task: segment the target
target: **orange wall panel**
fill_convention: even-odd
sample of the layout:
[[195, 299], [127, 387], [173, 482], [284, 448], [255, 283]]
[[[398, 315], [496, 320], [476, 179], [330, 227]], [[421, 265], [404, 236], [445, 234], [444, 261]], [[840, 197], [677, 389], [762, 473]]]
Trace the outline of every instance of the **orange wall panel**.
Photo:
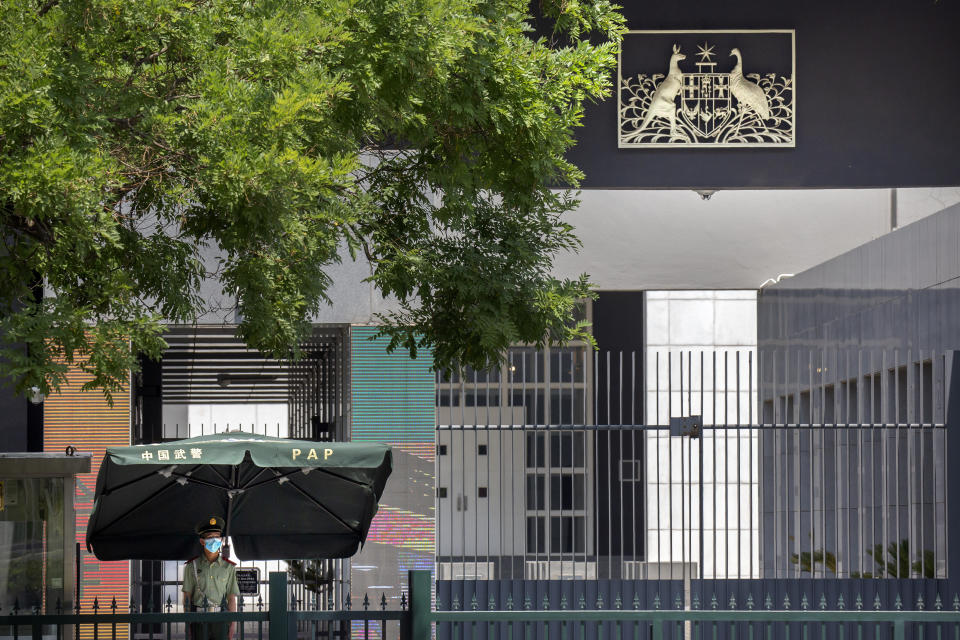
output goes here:
[[[130, 445], [131, 413], [129, 387], [113, 395], [114, 404], [111, 408], [99, 391], [82, 392], [81, 387], [92, 378], [78, 369], [71, 367], [67, 375], [67, 381], [58, 393], [51, 394], [45, 401], [43, 407], [44, 452], [63, 452], [68, 445], [92, 456], [91, 472], [77, 476], [75, 503], [77, 540], [81, 546], [81, 611], [91, 613], [95, 598], [104, 614], [115, 597], [119, 613], [129, 611], [130, 573], [130, 561], [101, 562], [86, 551], [85, 542], [86, 527], [93, 505], [97, 473], [107, 447]], [[127, 625], [119, 625], [117, 629], [118, 638], [127, 638]], [[93, 638], [92, 627], [81, 628], [81, 638]]]

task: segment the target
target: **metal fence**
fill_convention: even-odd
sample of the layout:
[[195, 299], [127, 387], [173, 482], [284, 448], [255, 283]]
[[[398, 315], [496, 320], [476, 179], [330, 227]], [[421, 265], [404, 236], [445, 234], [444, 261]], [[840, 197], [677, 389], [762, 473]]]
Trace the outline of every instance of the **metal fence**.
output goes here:
[[[37, 640], [44, 638], [90, 638], [166, 640], [217, 637], [211, 630], [212, 625], [232, 625], [235, 640], [329, 640], [355, 638], [387, 640], [391, 638], [410, 639], [408, 599], [405, 593], [398, 609], [388, 609], [385, 598], [378, 601], [366, 596], [354, 607], [348, 593], [336, 609], [331, 601], [328, 607], [321, 607], [319, 598], [305, 601], [298, 597], [285, 572], [272, 572], [269, 577], [269, 597], [245, 608], [242, 599], [238, 603], [238, 611], [203, 610], [191, 613], [176, 611], [174, 601], [139, 603], [131, 601], [128, 609], [118, 607], [116, 599], [102, 605], [96, 599], [90, 610], [81, 610], [79, 604], [73, 611], [61, 611], [59, 604], [51, 608], [55, 613], [41, 613], [39, 607], [24, 612], [16, 602], [0, 619], [0, 636], [16, 639], [22, 637]], [[420, 577], [419, 606], [421, 612], [430, 606], [429, 571], [425, 588]], [[398, 630], [391, 633], [389, 622], [399, 622]]]
[[[173, 639], [185, 637], [187, 626], [219, 624], [236, 624], [236, 639], [275, 640], [396, 637], [400, 640], [426, 640], [433, 636], [466, 640], [504, 638], [511, 640], [631, 638], [677, 639], [790, 638], [863, 638], [901, 640], [960, 636], [960, 596], [954, 594], [951, 601], [941, 592], [944, 585], [929, 580], [903, 584], [871, 580], [859, 580], [868, 590], [883, 584], [894, 587], [861, 594], [848, 602], [843, 594], [808, 591], [817, 581], [783, 583], [784, 591], [770, 592], [759, 598], [750, 593], [740, 598], [696, 600], [688, 610], [678, 597], [671, 603], [656, 597], [652, 608], [644, 609], [638, 596], [626, 590], [609, 599], [588, 582], [576, 600], [561, 599], [555, 607], [556, 590], [544, 581], [528, 592], [530, 585], [497, 585], [506, 606], [497, 608], [494, 593], [474, 593], [468, 601], [452, 600], [446, 610], [431, 610], [431, 576], [429, 571], [409, 571], [409, 605], [393, 611], [368, 606], [354, 609], [348, 598], [338, 610], [304, 609], [289, 593], [286, 573], [271, 573], [269, 606], [255, 611], [172, 613], [170, 602], [156, 612], [142, 612], [133, 604], [128, 612], [117, 611], [116, 603], [102, 611], [47, 614], [19, 612], [16, 607], [0, 619], [0, 633], [16, 639], [22, 636], [34, 639], [79, 637], [92, 627], [92, 638], [136, 637]], [[398, 635], [388, 635], [386, 622], [399, 622]], [[634, 589], [643, 582], [632, 581]]]
[[[945, 578], [948, 547], [947, 502], [946, 358], [942, 353], [764, 352], [730, 350], [596, 353], [570, 347], [546, 352], [514, 349], [500, 369], [437, 376], [438, 421], [436, 471], [437, 572], [442, 591], [460, 582], [501, 580], [582, 581], [654, 581], [679, 587], [684, 608], [692, 608], [694, 595], [710, 597], [701, 583], [718, 580], [863, 579], [935, 580]], [[640, 608], [653, 608], [652, 595], [643, 595]], [[573, 603], [573, 586], [560, 587]]]

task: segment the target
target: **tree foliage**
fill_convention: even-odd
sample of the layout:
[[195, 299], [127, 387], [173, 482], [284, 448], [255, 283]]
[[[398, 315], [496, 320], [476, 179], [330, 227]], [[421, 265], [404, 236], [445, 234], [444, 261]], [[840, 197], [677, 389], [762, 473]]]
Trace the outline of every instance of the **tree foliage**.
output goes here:
[[[563, 214], [577, 205], [570, 191], [582, 176], [564, 157], [587, 102], [607, 94], [623, 20], [607, 0], [541, 0], [534, 16], [524, 0], [5, 0], [0, 6], [0, 220], [5, 247], [0, 247], [0, 310], [5, 341], [32, 344], [28, 352], [7, 349], [3, 370], [21, 388], [58, 386], [65, 370], [58, 353], [95, 375], [89, 386], [116, 391], [140, 351], [155, 357], [163, 351], [162, 322], [192, 323], [208, 303], [199, 293], [202, 280], [213, 276], [235, 300], [243, 339], [267, 354], [291, 356], [331, 285], [326, 269], [347, 255], [369, 258], [376, 288], [399, 301], [399, 310], [382, 318], [394, 348], [433, 347], [437, 366], [488, 364], [514, 342], [563, 341], [583, 335], [584, 327], [569, 322], [574, 303], [590, 293], [587, 277], [564, 281], [551, 276], [552, 256], [579, 245]], [[199, 259], [205, 245], [222, 257], [212, 267]], [[33, 294], [41, 281], [47, 294], [40, 301]]]

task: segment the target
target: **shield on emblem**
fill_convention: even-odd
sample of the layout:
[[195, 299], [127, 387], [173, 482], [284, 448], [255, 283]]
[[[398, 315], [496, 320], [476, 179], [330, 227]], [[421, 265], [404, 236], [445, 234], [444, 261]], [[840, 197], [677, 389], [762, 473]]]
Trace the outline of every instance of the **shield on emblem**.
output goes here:
[[704, 137], [711, 137], [723, 127], [731, 117], [731, 104], [729, 80], [729, 74], [721, 73], [689, 73], [683, 75], [683, 89], [680, 116], [686, 123]]

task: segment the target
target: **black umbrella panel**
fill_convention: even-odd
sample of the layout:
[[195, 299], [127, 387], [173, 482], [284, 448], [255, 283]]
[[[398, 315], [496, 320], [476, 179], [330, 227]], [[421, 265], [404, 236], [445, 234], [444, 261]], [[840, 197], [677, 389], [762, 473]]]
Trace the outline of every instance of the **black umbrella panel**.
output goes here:
[[139, 559], [180, 560], [196, 556], [200, 548], [193, 528], [203, 519], [218, 515], [224, 519], [236, 553], [243, 560], [306, 558], [339, 558], [353, 556], [365, 540], [392, 467], [392, 451], [385, 444], [333, 443], [284, 439], [241, 432], [228, 432], [166, 443], [108, 449], [98, 474], [95, 501], [87, 530], [87, 548], [100, 560]]

